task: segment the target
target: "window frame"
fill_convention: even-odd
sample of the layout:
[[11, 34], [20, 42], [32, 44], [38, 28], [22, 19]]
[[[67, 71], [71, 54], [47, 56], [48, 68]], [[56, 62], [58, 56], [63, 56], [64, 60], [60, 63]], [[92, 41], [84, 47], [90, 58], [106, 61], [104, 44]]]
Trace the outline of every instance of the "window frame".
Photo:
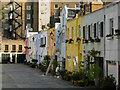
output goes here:
[[[55, 9], [58, 9], [58, 4], [57, 4], [54, 4], [54, 9]], [[57, 8], [56, 7], [56, 5], [57, 5]]]

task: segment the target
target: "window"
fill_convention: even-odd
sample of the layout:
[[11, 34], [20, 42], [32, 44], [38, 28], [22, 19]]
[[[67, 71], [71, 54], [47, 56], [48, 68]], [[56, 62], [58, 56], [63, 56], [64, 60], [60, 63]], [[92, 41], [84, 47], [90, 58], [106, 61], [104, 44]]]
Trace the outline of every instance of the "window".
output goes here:
[[114, 30], [113, 23], [113, 19], [114, 18], [110, 19], [110, 34], [113, 35], [114, 35]]
[[31, 6], [29, 5], [27, 5], [26, 8], [27, 10], [31, 10]]
[[4, 29], [7, 30], [9, 26], [9, 24], [7, 23], [4, 24]]
[[83, 28], [83, 39], [85, 39], [85, 25]]
[[90, 35], [92, 38], [93, 34], [92, 36], [93, 30], [93, 24], [91, 24], [91, 31]]
[[8, 9], [8, 5], [4, 5], [4, 9]]
[[54, 18], [58, 18], [58, 12], [57, 12], [55, 13], [54, 14]]
[[41, 38], [41, 45], [46, 44], [46, 37], [42, 37], [44, 38]]
[[17, 5], [15, 5], [14, 8], [16, 10], [18, 10], [19, 6]]
[[67, 56], [67, 59], [70, 60], [71, 60], [71, 56]]
[[73, 40], [75, 37], [75, 27], [73, 27]]
[[94, 25], [94, 37], [96, 37], [96, 22]]
[[12, 50], [15, 51], [16, 51], [16, 45], [12, 45]]
[[27, 19], [30, 19], [31, 17], [31, 15], [29, 14], [27, 14]]
[[18, 26], [18, 23], [15, 22], [15, 28], [19, 27]]
[[43, 40], [43, 44], [47, 45], [46, 44], [46, 37], [44, 37]]
[[79, 29], [80, 29], [78, 25], [77, 27], [77, 37], [79, 37]]
[[96, 35], [99, 36], [100, 28], [100, 22], [97, 22], [97, 28]]
[[15, 14], [15, 19], [18, 19], [18, 16], [15, 12], [14, 16]]
[[69, 8], [69, 4], [65, 4], [67, 5], [65, 6]]
[[8, 45], [5, 45], [5, 50], [8, 51]]
[[103, 37], [103, 22], [101, 22], [101, 27], [100, 36]]
[[43, 38], [41, 38], [41, 45], [43, 45]]
[[19, 45], [19, 50], [22, 50], [22, 45]]
[[79, 4], [75, 4], [75, 8], [79, 8]]
[[69, 38], [72, 38], [72, 33], [71, 35], [72, 31], [72, 28], [70, 28], [69, 31]]
[[91, 36], [91, 35], [90, 32], [91, 34], [90, 29], [90, 24], [88, 27], [88, 38], [92, 37]]
[[31, 24], [27, 24], [27, 28], [31, 28]]
[[8, 13], [5, 13], [4, 16], [5, 19], [8, 19]]
[[58, 9], [58, 4], [55, 4], [54, 7], [56, 9]]

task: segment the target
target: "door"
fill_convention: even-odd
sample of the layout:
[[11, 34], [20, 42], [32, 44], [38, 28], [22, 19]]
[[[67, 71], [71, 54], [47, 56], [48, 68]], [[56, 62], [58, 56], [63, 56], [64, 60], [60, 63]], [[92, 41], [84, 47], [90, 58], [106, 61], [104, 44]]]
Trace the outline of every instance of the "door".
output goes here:
[[119, 82], [119, 90], [120, 88], [120, 64], [119, 67], [119, 80], [118, 78]]

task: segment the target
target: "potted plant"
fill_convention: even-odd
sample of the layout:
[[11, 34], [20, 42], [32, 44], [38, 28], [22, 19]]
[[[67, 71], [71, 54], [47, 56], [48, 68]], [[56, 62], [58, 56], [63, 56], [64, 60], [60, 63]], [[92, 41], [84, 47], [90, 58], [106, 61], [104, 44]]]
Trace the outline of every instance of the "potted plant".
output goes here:
[[77, 42], [80, 42], [80, 37], [77, 37]]
[[115, 33], [116, 39], [120, 39], [120, 30], [118, 29], [114, 31], [116, 32]]
[[66, 39], [65, 42], [66, 43], [70, 40]]
[[69, 43], [72, 43], [73, 41], [73, 39], [71, 37], [69, 40]]
[[100, 42], [100, 40], [98, 36], [95, 38], [95, 42]]
[[84, 44], [85, 43], [88, 43], [88, 40], [87, 39], [83, 39]]
[[94, 38], [93, 40], [92, 37], [89, 37], [88, 41], [93, 42], [94, 42]]
[[45, 44], [41, 44], [40, 47], [45, 47]]
[[113, 39], [113, 35], [111, 34], [107, 34], [109, 35], [106, 35], [107, 40], [109, 40]]

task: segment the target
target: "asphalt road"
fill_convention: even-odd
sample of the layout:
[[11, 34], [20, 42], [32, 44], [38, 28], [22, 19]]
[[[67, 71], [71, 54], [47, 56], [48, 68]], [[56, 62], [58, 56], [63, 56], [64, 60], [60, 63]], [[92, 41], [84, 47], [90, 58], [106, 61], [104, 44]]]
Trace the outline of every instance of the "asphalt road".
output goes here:
[[72, 85], [72, 83], [61, 79], [57, 79], [57, 78], [50, 75], [46, 76], [41, 76], [44, 74], [38, 69], [30, 68], [29, 66], [21, 64], [3, 64], [2, 67], [2, 88], [79, 88], [76, 86]]

